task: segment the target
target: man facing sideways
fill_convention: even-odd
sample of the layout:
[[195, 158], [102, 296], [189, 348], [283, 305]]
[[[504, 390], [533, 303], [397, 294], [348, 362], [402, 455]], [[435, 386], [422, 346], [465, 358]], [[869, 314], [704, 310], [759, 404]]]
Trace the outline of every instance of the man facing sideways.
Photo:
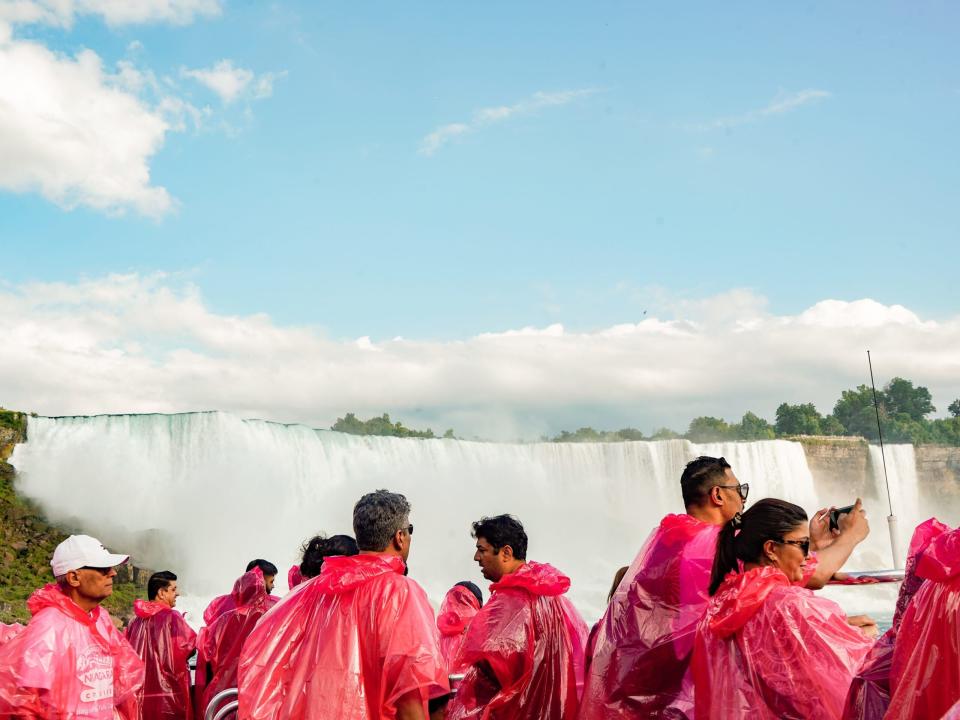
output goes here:
[[430, 701], [449, 693], [446, 666], [441, 656], [434, 614], [423, 589], [405, 574], [413, 533], [409, 503], [403, 495], [380, 490], [363, 496], [354, 507], [353, 524], [359, 555], [325, 557], [319, 576], [297, 590], [263, 620], [247, 639], [240, 662], [239, 720], [427, 720]]
[[116, 628], [101, 603], [112, 594], [116, 566], [127, 562], [129, 556], [112, 554], [95, 538], [76, 534], [66, 539], [55, 548], [51, 564], [56, 582], [35, 591], [27, 602], [32, 618], [26, 628], [0, 649], [0, 717], [52, 720], [139, 720], [137, 695], [144, 679], [144, 664]]
[[[693, 684], [689, 666], [697, 624], [704, 612], [717, 538], [721, 527], [742, 512], [750, 485], [740, 482], [726, 459], [701, 456], [686, 465], [680, 483], [686, 513], [666, 515], [641, 549], [620, 584], [600, 621], [591, 655], [579, 720], [638, 720], [642, 718], [693, 718]], [[827, 509], [816, 512], [810, 525], [811, 547], [821, 550], [818, 558], [810, 558], [803, 581], [808, 588], [821, 588], [841, 566], [869, 529], [860, 511], [841, 518], [841, 532], [834, 536], [829, 529]]]
[[127, 628], [126, 637], [146, 665], [146, 675], [141, 694], [142, 720], [189, 720], [192, 716], [190, 697], [190, 676], [187, 661], [196, 648], [196, 633], [188, 625], [181, 614], [174, 609], [179, 593], [176, 575], [168, 570], [152, 574], [148, 582], [148, 601], [136, 600], [134, 604], [135, 617]]
[[526, 560], [527, 536], [521, 523], [509, 514], [473, 522], [472, 534], [476, 539], [475, 559], [484, 577], [492, 582], [490, 599], [471, 622], [454, 664], [470, 666], [448, 709], [448, 720], [468, 720], [494, 718], [498, 720], [575, 720], [583, 668], [583, 653], [587, 630], [585, 623], [564, 595], [570, 587], [570, 579], [550, 565]]

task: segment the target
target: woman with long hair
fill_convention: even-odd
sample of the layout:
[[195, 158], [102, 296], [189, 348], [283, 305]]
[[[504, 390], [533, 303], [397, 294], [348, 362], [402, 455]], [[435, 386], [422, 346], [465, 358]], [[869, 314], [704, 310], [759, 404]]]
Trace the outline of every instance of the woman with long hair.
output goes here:
[[807, 720], [840, 720], [845, 698], [858, 666], [874, 642], [866, 635], [877, 632], [874, 624], [861, 629], [851, 626], [839, 605], [797, 584], [802, 582], [810, 544], [807, 516], [801, 507], [778, 499], [763, 499], [724, 526], [719, 534], [709, 590], [712, 597], [697, 632], [693, 660], [697, 720], [791, 718]]

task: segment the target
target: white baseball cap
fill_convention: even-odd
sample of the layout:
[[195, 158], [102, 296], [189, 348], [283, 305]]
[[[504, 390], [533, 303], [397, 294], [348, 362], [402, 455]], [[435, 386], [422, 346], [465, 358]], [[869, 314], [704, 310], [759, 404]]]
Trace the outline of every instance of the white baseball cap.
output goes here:
[[86, 567], [104, 568], [117, 566], [128, 562], [129, 556], [110, 553], [98, 539], [85, 535], [72, 535], [58, 545], [54, 551], [51, 566], [55, 577], [59, 577], [70, 571]]

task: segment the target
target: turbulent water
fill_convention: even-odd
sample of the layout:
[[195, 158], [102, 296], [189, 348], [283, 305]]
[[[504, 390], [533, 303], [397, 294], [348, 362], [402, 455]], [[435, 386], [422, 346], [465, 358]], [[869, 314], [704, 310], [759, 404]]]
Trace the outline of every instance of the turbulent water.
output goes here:
[[[600, 614], [615, 568], [628, 563], [664, 513], [683, 511], [678, 480], [684, 464], [699, 454], [725, 455], [742, 481], [751, 483], [750, 500], [775, 495], [813, 509], [852, 500], [818, 492], [800, 444], [783, 441], [695, 445], [685, 441], [561, 444], [508, 444], [354, 436], [300, 426], [241, 419], [222, 412], [170, 415], [134, 415], [29, 419], [29, 442], [17, 447], [12, 460], [18, 471], [18, 490], [39, 502], [51, 519], [98, 537], [114, 547], [132, 553], [144, 566], [177, 571], [182, 588], [197, 600], [228, 590], [249, 559], [262, 556], [281, 567], [277, 590], [282, 592], [286, 569], [297, 560], [299, 544], [316, 532], [351, 534], [352, 505], [361, 494], [381, 487], [405, 493], [413, 505], [414, 536], [409, 569], [436, 603], [454, 582], [468, 578], [485, 587], [474, 562], [470, 523], [482, 516], [510, 512], [522, 519], [530, 537], [529, 558], [553, 563], [572, 577], [571, 597], [590, 621]], [[912, 446], [887, 446], [887, 463], [904, 537], [919, 519]], [[852, 567], [890, 567], [891, 559], [885, 524], [886, 494], [880, 485], [868, 507], [874, 531], [852, 562]], [[895, 588], [886, 588], [870, 600], [860, 590], [835, 594], [844, 605], [891, 607]]]

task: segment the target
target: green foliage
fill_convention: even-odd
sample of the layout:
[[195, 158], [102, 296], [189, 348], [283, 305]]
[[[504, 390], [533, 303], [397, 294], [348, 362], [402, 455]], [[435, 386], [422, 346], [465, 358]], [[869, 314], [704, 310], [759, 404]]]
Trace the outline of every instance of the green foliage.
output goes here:
[[[407, 428], [399, 422], [393, 423], [386, 412], [382, 416], [363, 420], [358, 419], [354, 413], [348, 413], [342, 418], [338, 418], [330, 430], [359, 435], [368, 435], [413, 438], [436, 438], [432, 429], [418, 430]], [[449, 429], [444, 437], [453, 437], [453, 430]]]
[[960, 417], [960, 397], [951, 403], [948, 407], [948, 412], [955, 418]]
[[683, 436], [669, 428], [662, 427], [657, 429], [651, 437], [652, 440], [664, 440], [681, 438]]
[[25, 437], [27, 422], [27, 417], [25, 413], [5, 409], [0, 406], [0, 427], [11, 429], [20, 437]]
[[874, 441], [878, 439], [878, 435], [872, 390], [869, 386], [860, 385], [854, 390], [843, 390], [833, 410], [833, 416], [844, 429], [844, 434], [851, 435], [859, 435]]
[[574, 432], [564, 431], [549, 440], [553, 442], [616, 442], [640, 440], [644, 439], [643, 432], [634, 428], [626, 428], [616, 431], [598, 431], [591, 427], [581, 427]]
[[692, 419], [685, 437], [694, 442], [718, 442], [735, 439], [735, 428], [722, 419], [709, 416], [703, 416]]
[[883, 390], [881, 402], [890, 416], [905, 416], [914, 421], [922, 421], [927, 415], [936, 410], [932, 403], [932, 398], [928, 388], [920, 386], [915, 388], [911, 381], [896, 376]]
[[778, 435], [822, 435], [823, 418], [812, 403], [793, 405], [782, 403], [776, 410], [775, 430]]
[[741, 440], [763, 440], [774, 439], [776, 435], [775, 429], [769, 422], [753, 413], [748, 411], [742, 418], [740, 423], [732, 428], [735, 436]]

